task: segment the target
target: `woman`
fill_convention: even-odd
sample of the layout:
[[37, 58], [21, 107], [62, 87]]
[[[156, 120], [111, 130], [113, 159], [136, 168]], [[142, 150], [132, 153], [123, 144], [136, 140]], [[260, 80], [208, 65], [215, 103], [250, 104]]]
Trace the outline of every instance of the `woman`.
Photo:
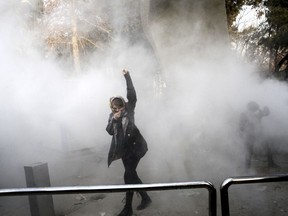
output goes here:
[[[124, 69], [123, 74], [126, 80], [127, 88], [127, 95], [128, 103], [123, 98], [119, 96], [110, 98], [110, 107], [112, 111], [109, 117], [108, 123], [106, 130], [112, 137], [111, 145], [108, 156], [108, 168], [113, 161], [121, 158], [125, 169], [124, 178], [125, 184], [141, 184], [142, 182], [138, 176], [136, 170], [138, 164], [141, 158], [144, 156], [148, 149], [147, 144], [136, 125], [134, 119], [134, 111], [136, 104], [137, 99], [136, 94], [130, 75], [128, 71]], [[126, 202], [124, 208], [118, 216], [131, 216], [133, 213], [132, 206], [133, 192], [126, 192]], [[151, 199], [146, 192], [139, 192], [142, 199], [140, 204], [137, 208], [137, 210], [141, 210], [146, 208], [152, 203]]]

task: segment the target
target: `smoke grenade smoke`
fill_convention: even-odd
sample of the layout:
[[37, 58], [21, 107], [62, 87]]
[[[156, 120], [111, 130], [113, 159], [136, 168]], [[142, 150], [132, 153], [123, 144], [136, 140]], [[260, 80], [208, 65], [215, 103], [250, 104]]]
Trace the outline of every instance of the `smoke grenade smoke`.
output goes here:
[[[242, 167], [246, 151], [239, 136], [239, 116], [246, 108], [246, 104], [251, 100], [256, 101], [261, 107], [268, 106], [272, 114], [263, 121], [264, 133], [280, 145], [274, 145], [276, 152], [288, 152], [287, 146], [283, 144], [287, 139], [285, 129], [288, 123], [287, 102], [287, 84], [273, 79], [264, 79], [257, 74], [254, 66], [245, 63], [230, 51], [224, 13], [208, 17], [204, 15], [214, 10], [223, 11], [224, 6], [218, 2], [213, 6], [206, 8], [206, 1], [195, 1], [194, 5], [186, 1], [172, 1], [164, 7], [160, 16], [152, 11], [148, 26], [151, 35], [147, 36], [143, 29], [133, 29], [127, 34], [123, 33], [127, 23], [134, 17], [139, 19], [139, 4], [128, 1], [126, 6], [121, 0], [109, 5], [106, 1], [86, 1], [85, 9], [77, 11], [82, 20], [88, 20], [93, 14], [94, 9], [110, 17], [110, 24], [115, 33], [106, 47], [92, 52], [83, 60], [84, 64], [80, 74], [73, 74], [71, 65], [67, 66], [64, 58], [57, 62], [57, 55], [47, 55], [45, 44], [38, 29], [31, 26], [31, 14], [36, 7], [33, 1], [8, 1], [0, 4], [0, 24], [1, 30], [0, 63], [0, 187], [25, 187], [23, 166], [40, 161], [49, 163], [53, 186], [68, 185], [72, 182], [70, 175], [86, 176], [99, 174], [86, 184], [122, 184], [122, 166], [119, 160], [110, 168], [105, 167], [111, 138], [105, 131], [109, 113], [109, 97], [117, 95], [126, 96], [126, 84], [121, 72], [124, 67], [129, 70], [137, 92], [136, 123], [148, 142], [149, 151], [139, 164], [139, 172], [145, 182], [153, 182], [209, 180], [218, 182], [229, 176], [243, 174]], [[72, 153], [81, 151], [86, 148], [94, 154], [87, 164]], [[81, 32], [90, 32], [89, 24], [80, 26]], [[160, 86], [161, 94], [156, 97], [155, 90]], [[156, 78], [161, 73], [161, 82]], [[77, 164], [74, 168], [69, 162]], [[104, 13], [108, 7], [110, 13]], [[135, 23], [140, 26], [141, 20]], [[66, 174], [61, 171], [66, 169]]]

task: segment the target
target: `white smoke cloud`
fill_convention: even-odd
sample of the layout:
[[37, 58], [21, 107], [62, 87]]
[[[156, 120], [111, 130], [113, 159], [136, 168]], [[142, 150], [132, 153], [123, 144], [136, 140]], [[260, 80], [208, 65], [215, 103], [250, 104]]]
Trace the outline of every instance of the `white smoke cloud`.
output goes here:
[[[160, 98], [153, 97], [154, 63], [150, 51], [140, 43], [136, 43], [131, 47], [123, 35], [113, 38], [110, 49], [103, 53], [94, 53], [82, 74], [75, 76], [68, 73], [61, 64], [51, 57], [46, 57], [40, 49], [44, 46], [37, 32], [27, 26], [31, 5], [17, 1], [0, 2], [0, 26], [2, 30], [0, 36], [0, 126], [1, 172], [4, 176], [0, 182], [1, 187], [11, 187], [24, 186], [23, 172], [12, 172], [28, 164], [40, 161], [51, 163], [53, 169], [67, 160], [66, 153], [71, 151], [92, 148], [95, 154], [104, 158], [100, 165], [102, 173], [90, 183], [121, 183], [118, 177], [113, 176], [116, 171], [122, 177], [122, 170], [115, 171], [121, 164], [116, 161], [109, 170], [104, 168], [110, 142], [110, 137], [105, 130], [109, 112], [108, 101], [112, 95], [126, 95], [125, 81], [121, 74], [122, 67], [130, 70], [138, 96], [136, 111], [136, 122], [149, 144], [149, 151], [139, 164], [139, 172], [145, 182], [183, 181], [190, 180], [222, 180], [229, 175], [241, 174], [242, 170], [238, 168], [244, 160], [243, 145], [239, 139], [238, 128], [239, 114], [244, 111], [247, 103], [252, 100], [257, 101], [262, 106], [269, 106], [271, 114], [264, 122], [268, 134], [285, 140], [285, 128], [287, 128], [287, 85], [275, 80], [263, 80], [254, 72], [255, 68], [249, 65], [245, 65], [229, 51], [226, 32], [217, 30], [218, 23], [195, 20], [196, 15], [193, 16], [193, 26], [188, 13], [181, 17], [181, 9], [166, 11], [163, 17], [151, 21], [150, 29], [154, 40], [156, 55], [160, 59], [163, 77], [167, 86]], [[96, 171], [96, 163], [86, 164], [75, 159], [81, 166], [64, 168], [70, 173], [74, 172], [73, 167], [83, 176]], [[56, 184], [69, 184], [69, 180], [60, 178], [61, 171], [54, 170], [51, 175]], [[14, 175], [21, 181], [9, 182]], [[96, 2], [87, 1], [92, 7]], [[286, 151], [285, 145], [281, 145], [281, 150]], [[89, 16], [93, 13], [86, 7]]]

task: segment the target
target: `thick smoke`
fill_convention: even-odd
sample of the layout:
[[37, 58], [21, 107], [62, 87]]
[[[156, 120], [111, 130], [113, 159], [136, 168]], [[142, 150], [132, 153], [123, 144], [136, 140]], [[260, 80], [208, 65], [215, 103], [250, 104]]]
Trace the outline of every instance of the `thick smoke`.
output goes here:
[[[264, 134], [272, 141], [274, 150], [285, 153], [285, 142], [287, 138], [284, 131], [287, 126], [287, 115], [285, 111], [287, 107], [287, 85], [272, 79], [264, 79], [256, 73], [257, 69], [252, 65], [246, 64], [229, 50], [227, 31], [224, 27], [225, 23], [223, 16], [221, 23], [218, 15], [206, 17], [207, 13], [213, 14], [214, 10], [219, 12], [223, 7], [219, 2], [210, 8], [199, 2], [194, 4], [183, 1], [184, 7], [176, 3], [154, 23], [151, 28], [163, 65], [166, 77], [167, 87], [162, 99], [161, 105], [157, 105], [160, 113], [157, 116], [158, 127], [162, 131], [153, 135], [158, 138], [157, 147], [160, 155], [165, 148], [166, 156], [163, 163], [167, 164], [166, 173], [170, 173], [165, 177], [172, 180], [195, 179], [223, 179], [228, 176], [248, 174], [243, 169], [245, 154], [243, 142], [239, 136], [239, 118], [241, 113], [245, 111], [248, 101], [256, 101], [261, 107], [268, 106], [271, 112], [269, 116], [263, 119]], [[190, 13], [185, 13], [187, 6]]]
[[[244, 162], [244, 147], [239, 135], [238, 127], [239, 117], [250, 100], [257, 101], [261, 107], [268, 106], [272, 114], [263, 121], [267, 136], [281, 141], [277, 152], [284, 152], [288, 150], [283, 143], [287, 138], [284, 131], [287, 126], [287, 85], [272, 79], [263, 79], [255, 73], [256, 69], [252, 66], [244, 63], [229, 51], [228, 38], [225, 28], [225, 18], [216, 13], [215, 17], [206, 18], [207, 11], [224, 10], [224, 6], [216, 4], [210, 8], [204, 7], [204, 2], [188, 6], [191, 12], [184, 11], [188, 3], [184, 0], [182, 5], [173, 0], [161, 16], [150, 17], [149, 27], [153, 41], [148, 47], [144, 36], [136, 34], [132, 39], [120, 33], [113, 38], [107, 51], [93, 54], [85, 66], [83, 73], [75, 75], [52, 57], [43, 54], [43, 42], [38, 32], [28, 24], [34, 6], [26, 2], [11, 1], [0, 4], [1, 45], [0, 50], [0, 148], [1, 172], [0, 187], [14, 187], [25, 186], [23, 166], [38, 162], [48, 162], [51, 170], [52, 184], [57, 185], [67, 185], [71, 184], [70, 175], [88, 176], [100, 171], [96, 178], [86, 184], [115, 184], [123, 182], [121, 162], [116, 162], [107, 170], [106, 158], [110, 142], [110, 138], [105, 129], [109, 112], [108, 100], [112, 95], [126, 95], [125, 83], [121, 73], [122, 68], [130, 70], [138, 96], [136, 111], [136, 122], [149, 144], [149, 151], [139, 164], [139, 172], [145, 182], [189, 181], [194, 180], [222, 180], [226, 177], [245, 173], [241, 168]], [[109, 15], [115, 19], [110, 24], [119, 31], [131, 17], [139, 6], [122, 6], [118, 0], [114, 6], [105, 4], [105, 1], [86, 1], [88, 5], [82, 12], [83, 19], [92, 15], [97, 2], [99, 13], [107, 7], [112, 7]], [[87, 149], [92, 152], [94, 158], [90, 164], [80, 161], [74, 153]], [[155, 97], [155, 76], [160, 70], [162, 75], [162, 94]], [[66, 166], [67, 161], [74, 162], [74, 166]], [[141, 29], [136, 32], [144, 34]], [[66, 170], [66, 176], [62, 170]]]

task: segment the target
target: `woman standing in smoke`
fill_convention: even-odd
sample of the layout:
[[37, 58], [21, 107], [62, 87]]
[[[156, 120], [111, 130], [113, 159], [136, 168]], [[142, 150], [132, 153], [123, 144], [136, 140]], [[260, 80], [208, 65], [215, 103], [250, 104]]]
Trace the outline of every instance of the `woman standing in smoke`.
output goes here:
[[[112, 111], [109, 117], [108, 123], [106, 130], [112, 137], [111, 145], [108, 156], [108, 168], [113, 161], [121, 158], [125, 169], [124, 178], [125, 184], [141, 184], [142, 182], [138, 176], [136, 170], [138, 164], [140, 160], [145, 154], [148, 150], [146, 141], [145, 140], [138, 129], [135, 124], [134, 117], [134, 112], [136, 104], [137, 99], [135, 90], [133, 85], [132, 80], [128, 71], [124, 69], [123, 74], [125, 78], [127, 87], [127, 95], [128, 103], [123, 98], [119, 96], [110, 98], [110, 107]], [[126, 202], [124, 208], [118, 216], [131, 216], [133, 213], [132, 206], [133, 192], [126, 192]], [[140, 204], [137, 208], [138, 211], [144, 209], [150, 205], [152, 201], [146, 192], [139, 192], [141, 196], [142, 200]]]

